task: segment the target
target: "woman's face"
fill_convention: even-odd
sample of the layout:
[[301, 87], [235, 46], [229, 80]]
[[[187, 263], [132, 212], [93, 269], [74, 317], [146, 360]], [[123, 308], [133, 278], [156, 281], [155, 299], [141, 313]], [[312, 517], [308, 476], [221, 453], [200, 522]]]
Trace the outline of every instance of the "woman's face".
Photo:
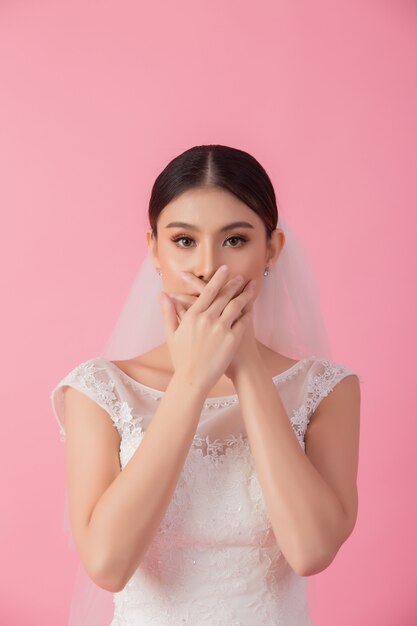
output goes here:
[[264, 223], [256, 213], [231, 193], [219, 188], [209, 187], [189, 190], [168, 204], [161, 213], [158, 219], [158, 242], [151, 239], [151, 230], [147, 230], [147, 241], [154, 259], [155, 267], [160, 268], [162, 273], [163, 289], [167, 292], [175, 292], [191, 295], [195, 294], [195, 288], [180, 275], [179, 271], [188, 271], [207, 284], [221, 265], [225, 264], [230, 268], [226, 282], [238, 274], [242, 275], [245, 279], [241, 289], [252, 279], [256, 280], [256, 296], [262, 286], [263, 274], [266, 267], [272, 268], [284, 244], [285, 238], [282, 229], [275, 229], [269, 242], [266, 239]]

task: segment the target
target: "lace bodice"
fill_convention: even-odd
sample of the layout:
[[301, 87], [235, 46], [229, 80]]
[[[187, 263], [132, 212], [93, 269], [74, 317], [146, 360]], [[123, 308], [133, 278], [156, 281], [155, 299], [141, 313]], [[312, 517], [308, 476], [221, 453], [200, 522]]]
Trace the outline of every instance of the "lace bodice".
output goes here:
[[[213, 626], [310, 626], [306, 592], [307, 578], [297, 575], [288, 564], [277, 544], [267, 513], [261, 487], [254, 467], [249, 444], [240, 412], [238, 395], [206, 399], [192, 444], [171, 500], [157, 532], [140, 565], [123, 590], [114, 594], [114, 617], [110, 626], [202, 624]], [[51, 393], [52, 406], [61, 431], [61, 441], [65, 443], [65, 421], [63, 397], [66, 385], [73, 386], [97, 402], [108, 414], [120, 437], [120, 466], [123, 470], [141, 443], [154, 413], [164, 393], [135, 381], [111, 361], [98, 357], [79, 364], [62, 379]], [[283, 373], [273, 378], [300, 446], [305, 449], [304, 438], [311, 416], [320, 402], [345, 376], [356, 373], [342, 364], [313, 356], [301, 360]]]

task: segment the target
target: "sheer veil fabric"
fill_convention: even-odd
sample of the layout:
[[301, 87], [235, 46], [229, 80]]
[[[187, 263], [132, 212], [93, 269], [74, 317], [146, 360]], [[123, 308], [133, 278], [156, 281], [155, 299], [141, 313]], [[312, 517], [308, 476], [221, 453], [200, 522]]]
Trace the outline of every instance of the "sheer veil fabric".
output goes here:
[[[330, 358], [328, 340], [320, 307], [319, 286], [311, 270], [304, 251], [290, 228], [280, 217], [277, 226], [285, 232], [285, 244], [274, 266], [269, 269], [269, 275], [263, 277], [263, 285], [253, 307], [255, 332], [257, 339], [272, 349], [292, 358], [301, 358], [315, 354]], [[157, 298], [163, 287], [161, 279], [155, 269], [149, 251], [137, 274], [120, 315], [101, 355], [102, 357], [113, 360], [122, 360], [132, 358], [149, 350], [166, 341], [161, 310]]]
[[[280, 216], [277, 227], [283, 229], [285, 236], [285, 244], [275, 264], [263, 278], [263, 285], [253, 307], [253, 317], [256, 338], [273, 350], [294, 359], [301, 359], [314, 355], [323, 358], [332, 358], [327, 334], [321, 310], [319, 286], [311, 269], [305, 252], [286, 222]], [[141, 265], [116, 323], [100, 356], [109, 360], [122, 360], [132, 358], [148, 351], [166, 341], [161, 310], [157, 298], [163, 286], [148, 251]], [[80, 560], [76, 574], [70, 609], [69, 626], [109, 626], [113, 615], [113, 594], [97, 586], [87, 575]], [[67, 492], [65, 492], [64, 527], [69, 537], [70, 545], [74, 547], [69, 521]]]

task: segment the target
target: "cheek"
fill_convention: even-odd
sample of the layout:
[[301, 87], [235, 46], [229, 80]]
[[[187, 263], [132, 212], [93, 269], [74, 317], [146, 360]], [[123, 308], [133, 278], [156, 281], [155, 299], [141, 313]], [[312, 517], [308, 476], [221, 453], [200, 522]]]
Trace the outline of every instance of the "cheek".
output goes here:
[[161, 262], [162, 278], [165, 290], [175, 292], [181, 292], [189, 290], [189, 285], [188, 281], [183, 278], [180, 273], [182, 271], [189, 271], [188, 268], [184, 267], [184, 263], [180, 264], [181, 263], [173, 262], [171, 258], [168, 262], [166, 259], [164, 263]]
[[179, 278], [175, 276], [171, 276], [170, 279], [165, 279], [164, 286], [165, 290], [169, 293], [174, 293], [188, 295], [193, 291], [192, 285], [185, 280], [181, 277]]
[[253, 255], [252, 254], [247, 257], [241, 256], [239, 259], [239, 265], [233, 266], [232, 270], [231, 275], [242, 274], [247, 282], [253, 279], [259, 281], [261, 276], [262, 276], [267, 264], [263, 259], [263, 255], [259, 254]]

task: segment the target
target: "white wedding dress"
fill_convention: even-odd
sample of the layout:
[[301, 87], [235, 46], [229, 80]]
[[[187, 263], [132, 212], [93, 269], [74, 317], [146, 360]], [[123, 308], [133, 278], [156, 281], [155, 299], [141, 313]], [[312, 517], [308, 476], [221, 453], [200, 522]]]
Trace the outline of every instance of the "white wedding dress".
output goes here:
[[[206, 399], [194, 439], [172, 498], [158, 530], [137, 570], [122, 590], [113, 594], [114, 615], [110, 626], [174, 626], [188, 624], [192, 626], [311, 626], [306, 593], [307, 578], [296, 574], [284, 557], [276, 541], [267, 513], [261, 487], [258, 480], [239, 407], [238, 395]], [[61, 441], [65, 443], [65, 420], [63, 398], [65, 386], [75, 387], [97, 402], [108, 414], [120, 436], [120, 467], [124, 468], [139, 445], [164, 393], [135, 381], [111, 361], [98, 357], [79, 364], [62, 379], [51, 393], [52, 406], [61, 430]], [[346, 376], [359, 374], [339, 363], [313, 356], [301, 360], [273, 379], [301, 447], [305, 451], [304, 436], [311, 416], [320, 402]]]

